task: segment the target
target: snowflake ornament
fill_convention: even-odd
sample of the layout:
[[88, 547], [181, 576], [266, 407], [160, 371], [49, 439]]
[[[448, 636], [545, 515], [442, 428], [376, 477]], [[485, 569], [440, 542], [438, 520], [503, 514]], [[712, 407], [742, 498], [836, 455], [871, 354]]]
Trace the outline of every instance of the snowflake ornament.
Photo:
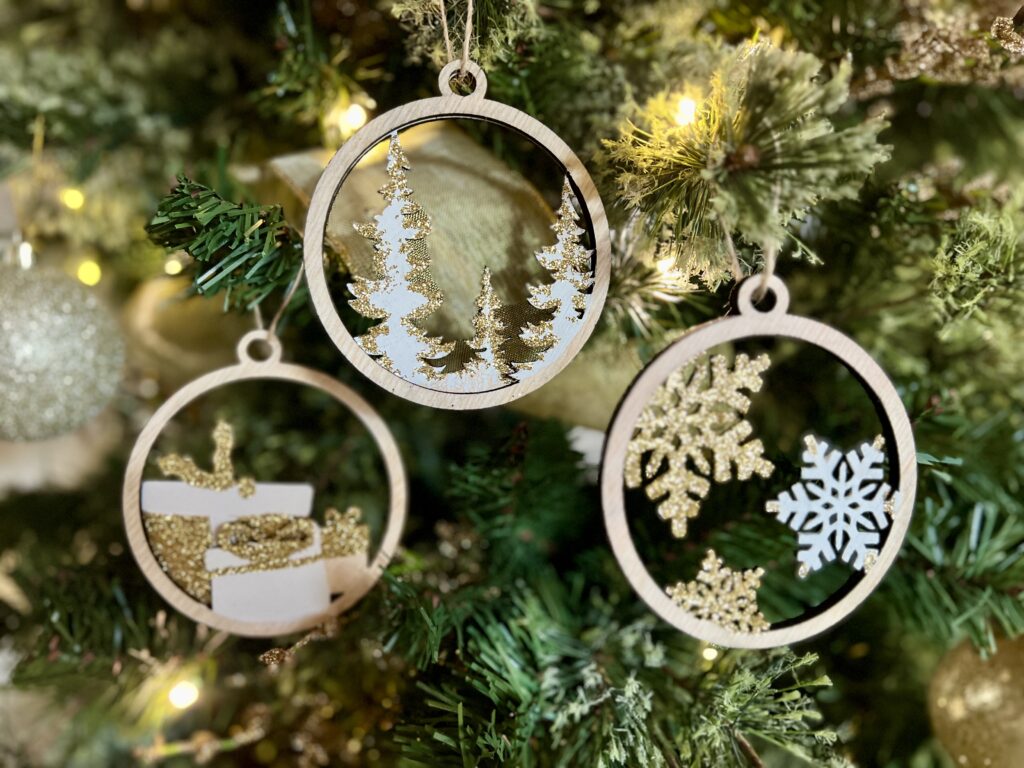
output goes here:
[[724, 483], [734, 478], [743, 481], [755, 475], [766, 478], [774, 471], [774, 465], [763, 457], [764, 447], [759, 439], [750, 439], [754, 428], [744, 417], [752, 404], [747, 393], [758, 393], [762, 387], [762, 373], [771, 365], [767, 353], [753, 358], [743, 353], [736, 355], [731, 368], [728, 358], [721, 355], [704, 355], [672, 373], [651, 399], [636, 423], [635, 432], [628, 445], [625, 466], [625, 482], [630, 489], [644, 485], [649, 500], [659, 501], [658, 515], [670, 523], [673, 537], [686, 537], [688, 521], [698, 515], [701, 501], [708, 495], [712, 482]]
[[801, 480], [774, 500], [767, 503], [765, 510], [798, 533], [799, 553], [799, 576], [803, 579], [826, 564], [840, 559], [855, 569], [867, 572], [876, 562], [882, 532], [887, 529], [900, 496], [884, 480], [884, 440], [880, 435], [874, 440], [844, 454], [825, 441], [806, 435]]
[[692, 582], [679, 582], [665, 590], [674, 603], [699, 619], [710, 621], [731, 631], [743, 634], [757, 634], [771, 627], [758, 608], [757, 596], [764, 570], [760, 568], [748, 570], [734, 570], [726, 566], [713, 550], [707, 550], [700, 572]]

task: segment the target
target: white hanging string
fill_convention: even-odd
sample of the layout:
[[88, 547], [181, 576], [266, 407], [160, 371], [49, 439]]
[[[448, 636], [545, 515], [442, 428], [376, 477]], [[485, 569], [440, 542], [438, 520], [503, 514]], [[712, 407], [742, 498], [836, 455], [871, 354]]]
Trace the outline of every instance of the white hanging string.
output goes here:
[[[759, 284], [752, 297], [755, 303], [763, 299], [776, 268], [778, 253], [778, 246], [772, 245], [764, 250], [764, 265], [760, 277]], [[730, 260], [730, 267], [735, 281], [739, 282], [744, 278], [744, 274], [731, 233], [723, 228], [726, 250]], [[781, 195], [781, 184], [777, 179], [773, 187], [773, 196], [771, 209], [774, 215], [778, 213]], [[773, 129], [771, 135], [777, 153], [779, 149], [778, 134]]]

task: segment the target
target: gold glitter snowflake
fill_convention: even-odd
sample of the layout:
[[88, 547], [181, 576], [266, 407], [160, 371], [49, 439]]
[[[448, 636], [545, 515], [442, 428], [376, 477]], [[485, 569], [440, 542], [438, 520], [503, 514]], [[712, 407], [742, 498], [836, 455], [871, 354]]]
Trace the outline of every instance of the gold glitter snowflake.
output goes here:
[[656, 392], [638, 420], [627, 450], [624, 478], [628, 487], [637, 488], [646, 482], [645, 493], [653, 501], [664, 499], [658, 506], [659, 516], [671, 522], [673, 536], [685, 538], [688, 520], [697, 516], [701, 500], [709, 493], [711, 480], [720, 484], [732, 479], [747, 480], [755, 474], [768, 478], [775, 466], [763, 457], [763, 444], [757, 439], [746, 441], [754, 429], [743, 417], [752, 403], [743, 392], [758, 392], [762, 386], [761, 373], [771, 365], [767, 353], [751, 359], [745, 354], [738, 354], [731, 370], [725, 357], [703, 355], [691, 365], [676, 370]]
[[727, 567], [713, 550], [708, 550], [696, 579], [689, 582], [680, 582], [666, 589], [667, 594], [679, 606], [698, 619], [710, 621], [731, 631], [743, 634], [755, 634], [771, 627], [758, 608], [757, 594], [764, 571], [760, 567], [752, 570], [735, 571]]

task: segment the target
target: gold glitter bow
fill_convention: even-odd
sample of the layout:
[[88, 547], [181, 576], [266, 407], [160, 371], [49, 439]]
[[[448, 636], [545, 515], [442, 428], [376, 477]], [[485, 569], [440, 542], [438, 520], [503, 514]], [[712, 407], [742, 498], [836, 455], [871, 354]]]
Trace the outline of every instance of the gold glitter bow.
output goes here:
[[189, 456], [170, 454], [159, 458], [157, 464], [165, 476], [179, 478], [190, 486], [218, 491], [223, 491], [237, 485], [238, 493], [245, 499], [255, 494], [255, 483], [252, 477], [239, 478], [236, 482], [231, 455], [234, 443], [234, 436], [232, 426], [224, 420], [219, 420], [212, 435], [215, 446], [213, 457], [213, 471], [209, 472], [199, 469], [194, 460]]

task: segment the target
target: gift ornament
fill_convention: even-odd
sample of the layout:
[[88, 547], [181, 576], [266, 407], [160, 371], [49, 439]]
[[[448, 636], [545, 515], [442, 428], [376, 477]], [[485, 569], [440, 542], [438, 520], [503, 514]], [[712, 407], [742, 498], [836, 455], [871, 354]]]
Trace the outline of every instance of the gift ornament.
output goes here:
[[323, 526], [311, 518], [314, 489], [306, 484], [257, 482], [249, 477], [236, 478], [232, 461], [233, 429], [226, 421], [219, 421], [213, 432], [213, 471], [202, 471], [191, 457], [167, 454], [156, 461], [165, 476], [178, 478], [174, 481], [145, 481], [142, 486], [141, 502], [146, 533], [161, 568], [192, 597], [209, 605], [215, 613], [244, 622], [290, 620], [323, 613], [330, 604], [330, 595], [344, 591], [353, 574], [366, 569], [369, 551], [369, 529], [361, 523], [361, 510], [352, 506], [343, 515], [334, 509], [327, 509]]

